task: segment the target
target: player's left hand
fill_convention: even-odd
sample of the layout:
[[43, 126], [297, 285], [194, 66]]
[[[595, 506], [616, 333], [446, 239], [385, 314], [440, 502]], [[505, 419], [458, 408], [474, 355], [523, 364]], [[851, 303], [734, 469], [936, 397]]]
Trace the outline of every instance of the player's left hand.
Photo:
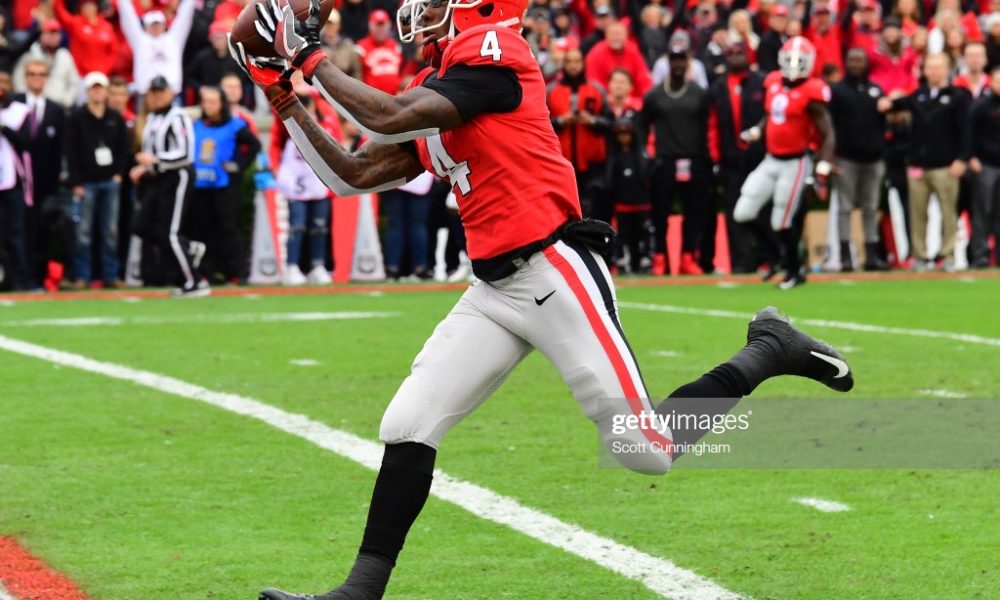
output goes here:
[[817, 195], [822, 201], [829, 201], [829, 178], [834, 169], [833, 165], [828, 161], [822, 160], [817, 163], [815, 170], [815, 184], [814, 188]]
[[287, 80], [291, 72], [287, 67], [287, 62], [283, 59], [275, 59], [263, 57], [253, 57], [247, 54], [242, 42], [234, 42], [230, 33], [227, 41], [230, 54], [234, 60], [254, 83], [263, 89], [278, 84], [281, 79]]
[[320, 18], [320, 0], [311, 0], [307, 18], [301, 22], [297, 17], [292, 7], [287, 4], [283, 8], [279, 6], [278, 0], [268, 0], [254, 5], [257, 15], [255, 26], [261, 37], [273, 43], [276, 52], [282, 57], [289, 61], [293, 68], [304, 70], [306, 75], [310, 75], [315, 63], [323, 58], [320, 45], [320, 34], [323, 24]]

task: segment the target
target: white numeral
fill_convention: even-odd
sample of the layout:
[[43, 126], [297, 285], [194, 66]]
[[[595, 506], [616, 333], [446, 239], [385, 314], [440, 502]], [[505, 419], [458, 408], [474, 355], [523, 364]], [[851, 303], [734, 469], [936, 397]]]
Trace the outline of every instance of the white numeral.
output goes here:
[[491, 56], [494, 62], [500, 62], [502, 54], [499, 44], [497, 33], [495, 30], [490, 30], [485, 33], [481, 49], [481, 57]]
[[471, 185], [468, 178], [471, 173], [467, 160], [457, 164], [444, 147], [439, 135], [426, 137], [427, 149], [434, 169], [438, 176], [443, 178], [447, 177], [452, 187], [457, 186], [460, 192], [465, 196], [471, 191]]

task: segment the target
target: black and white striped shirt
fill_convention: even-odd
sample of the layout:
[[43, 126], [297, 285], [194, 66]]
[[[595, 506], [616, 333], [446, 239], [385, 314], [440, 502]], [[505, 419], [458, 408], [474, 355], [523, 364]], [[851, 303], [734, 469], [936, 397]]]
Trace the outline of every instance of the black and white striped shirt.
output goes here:
[[195, 152], [194, 130], [192, 120], [182, 108], [172, 106], [168, 111], [148, 114], [143, 134], [142, 151], [153, 154], [157, 159], [154, 170], [161, 172], [179, 169], [193, 164]]

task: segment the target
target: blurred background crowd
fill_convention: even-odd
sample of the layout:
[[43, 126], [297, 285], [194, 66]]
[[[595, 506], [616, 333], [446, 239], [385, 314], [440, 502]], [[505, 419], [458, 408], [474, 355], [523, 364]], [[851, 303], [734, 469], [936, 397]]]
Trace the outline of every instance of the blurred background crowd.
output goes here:
[[[833, 174], [838, 203], [829, 218], [840, 221], [834, 264], [841, 269], [989, 267], [994, 264], [1000, 213], [1000, 0], [534, 0], [526, 13], [523, 32], [549, 85], [549, 109], [565, 155], [575, 167], [585, 214], [614, 223], [621, 239], [613, 267], [620, 273], [695, 274], [717, 272], [720, 238], [732, 273], [753, 273], [781, 263], [772, 241], [731, 219], [743, 180], [765, 155], [760, 143], [747, 143], [740, 134], [763, 118], [763, 76], [778, 68], [778, 50], [792, 36], [803, 35], [816, 47], [815, 75], [831, 84], [838, 165], [864, 166], [866, 186]], [[0, 268], [5, 289], [116, 287], [123, 285], [142, 178], [133, 176], [146, 159], [142, 143], [149, 93], [167, 94], [168, 104], [189, 107], [194, 131], [195, 190], [182, 220], [171, 229], [206, 245], [192, 250], [218, 284], [245, 282], [254, 188], [273, 184], [289, 202], [286, 284], [330, 283], [330, 193], [313, 179], [282, 127], [228, 55], [225, 36], [246, 0], [1, 0], [0, 7], [0, 103], [5, 109], [15, 100], [28, 108], [25, 118], [0, 126]], [[466, 277], [461, 231], [444, 184], [429, 176], [380, 198], [380, 228], [388, 277]], [[322, 33], [326, 53], [340, 69], [388, 93], [398, 92], [423, 66], [419, 47], [401, 45], [395, 33], [396, 0], [339, 0]], [[348, 148], [364, 142], [321, 98], [299, 89], [325, 128]], [[145, 252], [139, 278], [152, 286], [172, 281], [164, 258]], [[928, 202], [933, 195], [941, 208], [941, 241], [934, 256], [927, 255]], [[668, 261], [667, 224], [669, 215], [682, 216], [680, 256]], [[963, 262], [954, 260], [956, 229], [967, 228], [970, 239]], [[902, 208], [905, 227], [889, 227], [889, 196]], [[850, 213], [861, 212], [861, 240], [851, 238]], [[879, 111], [881, 98], [898, 99], [892, 112]], [[897, 250], [902, 243], [913, 249], [908, 260]]]

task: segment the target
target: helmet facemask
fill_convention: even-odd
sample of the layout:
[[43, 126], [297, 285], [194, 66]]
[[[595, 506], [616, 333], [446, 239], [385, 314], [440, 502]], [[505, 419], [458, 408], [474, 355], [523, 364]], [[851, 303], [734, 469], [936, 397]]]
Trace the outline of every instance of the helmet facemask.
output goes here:
[[[481, 4], [483, 0], [403, 0], [396, 16], [400, 40], [404, 43], [410, 43], [414, 41], [417, 35], [436, 29], [448, 22], [452, 15], [453, 9], [458, 8], [466, 9], [473, 8]], [[428, 6], [438, 8], [445, 5], [445, 12], [438, 22], [420, 26], [420, 20]], [[454, 37], [455, 33], [453, 22], [449, 32], [449, 37]]]

